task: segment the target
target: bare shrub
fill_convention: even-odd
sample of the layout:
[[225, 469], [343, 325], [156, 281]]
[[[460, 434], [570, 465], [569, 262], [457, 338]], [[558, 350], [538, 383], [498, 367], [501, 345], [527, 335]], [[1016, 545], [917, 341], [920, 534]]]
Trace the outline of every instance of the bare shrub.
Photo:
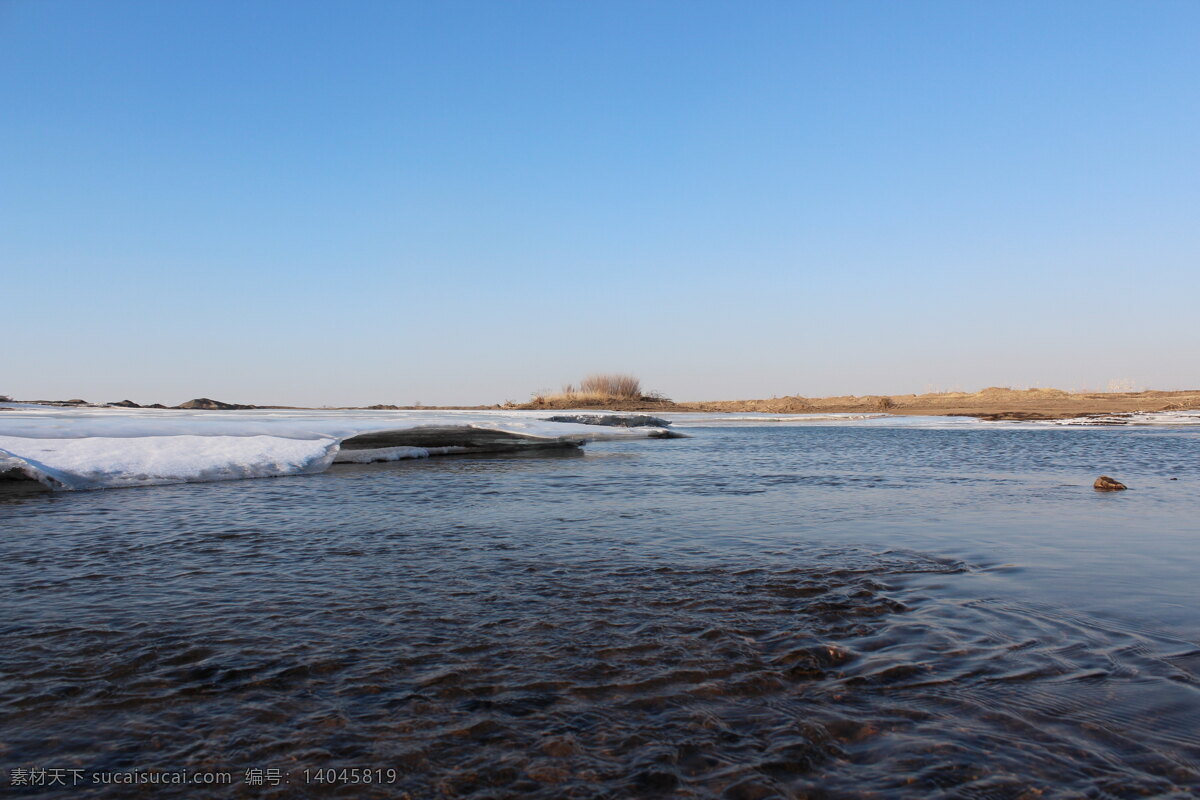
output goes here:
[[875, 408], [880, 411], [886, 411], [895, 407], [895, 403], [891, 397], [885, 396], [878, 398], [875, 403]]
[[633, 376], [625, 374], [607, 373], [596, 373], [588, 376], [580, 382], [579, 390], [581, 394], [602, 396], [619, 399], [640, 399], [642, 395], [640, 380]]

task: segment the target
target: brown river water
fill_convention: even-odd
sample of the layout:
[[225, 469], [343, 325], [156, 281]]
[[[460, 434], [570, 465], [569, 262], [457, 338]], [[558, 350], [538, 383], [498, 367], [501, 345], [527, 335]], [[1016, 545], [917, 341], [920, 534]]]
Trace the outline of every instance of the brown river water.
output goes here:
[[[696, 428], [691, 439], [597, 443], [581, 451], [337, 466], [320, 475], [0, 498], [0, 788], [13, 796], [541, 798], [1188, 798], [1200, 796], [1200, 435], [1196, 428], [892, 429], [852, 426]], [[1103, 495], [1090, 488], [1101, 471], [1127, 482], [1131, 491]], [[195, 774], [229, 773], [228, 785], [209, 785]], [[195, 782], [169, 785], [162, 776], [179, 772]]]

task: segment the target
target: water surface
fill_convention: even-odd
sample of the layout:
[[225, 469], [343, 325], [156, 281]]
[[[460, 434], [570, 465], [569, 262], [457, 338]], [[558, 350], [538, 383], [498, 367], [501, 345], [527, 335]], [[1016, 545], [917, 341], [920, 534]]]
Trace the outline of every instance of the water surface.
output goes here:
[[[234, 770], [232, 788], [92, 786], [102, 796], [605, 797], [1189, 797], [1200, 790], [1200, 547], [1200, 437], [1194, 428], [1019, 429], [1002, 426], [938, 430], [835, 426], [698, 428], [693, 439], [594, 444], [577, 453], [336, 466], [319, 475], [0, 499], [0, 597], [6, 646], [0, 652], [0, 767], [105, 770]], [[306, 783], [304, 769], [394, 768], [394, 784], [359, 786]], [[260, 788], [241, 782], [246, 768], [278, 768], [290, 782]], [[1130, 484], [1128, 493], [1096, 494], [1089, 485], [1102, 472]], [[45, 796], [79, 794], [76, 788], [38, 790]]]

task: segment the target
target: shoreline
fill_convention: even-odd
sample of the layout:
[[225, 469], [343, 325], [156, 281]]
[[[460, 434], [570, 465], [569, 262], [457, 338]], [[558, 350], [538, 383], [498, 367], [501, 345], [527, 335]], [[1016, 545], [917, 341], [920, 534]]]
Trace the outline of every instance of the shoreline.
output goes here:
[[[177, 410], [275, 410], [352, 411], [370, 410], [441, 411], [528, 410], [538, 411], [583, 410], [630, 412], [784, 413], [789, 414], [851, 413], [883, 413], [897, 415], [966, 416], [995, 421], [1049, 420], [1141, 412], [1200, 410], [1200, 390], [1121, 392], [1070, 392], [1054, 389], [1018, 390], [991, 388], [972, 393], [957, 392], [898, 395], [841, 396], [818, 398], [787, 396], [767, 399], [677, 402], [661, 398], [607, 399], [564, 396], [540, 397], [530, 402], [486, 405], [426, 406], [377, 405], [316, 408], [280, 405], [242, 405], [200, 398], [170, 408]], [[160, 404], [140, 405], [128, 400], [112, 403], [89, 403], [81, 400], [61, 401], [13, 401], [21, 403], [78, 408], [169, 408]]]

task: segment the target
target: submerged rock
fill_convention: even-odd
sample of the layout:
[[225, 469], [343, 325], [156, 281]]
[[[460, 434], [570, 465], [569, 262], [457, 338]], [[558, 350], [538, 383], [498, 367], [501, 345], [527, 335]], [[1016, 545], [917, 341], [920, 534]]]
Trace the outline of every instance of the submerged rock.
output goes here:
[[1102, 475], [1096, 479], [1092, 487], [1098, 491], [1117, 491], [1127, 489], [1127, 486], [1111, 477]]
[[0, 455], [0, 496], [19, 492], [40, 491], [48, 491], [54, 482], [52, 478], [47, 477], [45, 484], [38, 480], [28, 468], [14, 459]]
[[666, 427], [670, 425], [669, 421], [648, 415], [586, 414], [577, 414], [573, 415], [559, 415], [546, 418], [542, 421], [620, 427]]
[[7, 482], [36, 482], [35, 478], [19, 467], [11, 467], [4, 463], [0, 462], [0, 481]]
[[433, 449], [448, 448], [458, 448], [474, 451], [497, 451], [535, 447], [580, 447], [583, 443], [582, 439], [572, 437], [550, 438], [531, 436], [504, 431], [492, 430], [464, 425], [460, 426], [432, 425], [401, 429], [364, 432], [344, 439], [340, 446], [340, 451], [347, 451], [402, 447]]

